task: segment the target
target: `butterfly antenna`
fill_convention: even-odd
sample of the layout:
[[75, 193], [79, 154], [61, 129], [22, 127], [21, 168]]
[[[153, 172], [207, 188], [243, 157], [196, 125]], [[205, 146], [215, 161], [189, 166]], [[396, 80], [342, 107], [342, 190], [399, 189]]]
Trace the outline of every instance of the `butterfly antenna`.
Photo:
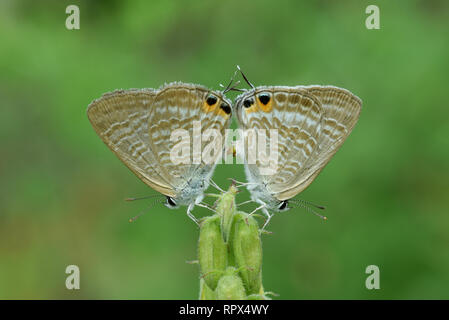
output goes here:
[[[224, 94], [228, 92], [229, 91], [234, 90], [232, 89], [236, 87], [234, 86], [237, 86], [240, 82], [241, 81], [237, 81], [235, 85], [232, 87], [231, 87], [235, 79], [237, 72], [237, 70], [236, 70], [231, 78], [230, 82], [229, 83], [223, 91], [222, 93]], [[221, 84], [219, 85], [223, 88], [224, 86]]]
[[240, 84], [240, 81], [238, 81], [227, 91], [232, 91], [245, 92], [246, 90], [239, 88], [236, 87]]
[[226, 90], [224, 93], [228, 92], [229, 91], [238, 91], [242, 92], [246, 90], [239, 88], [236, 87], [240, 84], [240, 80], [239, 80], [237, 81], [236, 81], [234, 85]]
[[255, 88], [253, 84], [250, 82], [242, 71], [239, 65], [237, 65], [237, 68], [240, 72], [247, 84], [253, 89]]
[[127, 198], [126, 197], [125, 201], [133, 201], [147, 199], [157, 197], [163, 197], [163, 195], [159, 194], [155, 194], [151, 195], [142, 197], [132, 198], [133, 197]]
[[141, 216], [147, 212], [147, 210], [148, 210], [152, 207], [157, 203], [161, 203], [163, 202], [162, 199], [156, 199], [156, 200], [152, 202], [150, 206], [149, 206], [137, 215], [129, 219], [128, 221], [131, 223], [135, 221]]
[[312, 206], [318, 209], [323, 210], [327, 208], [324, 206], [318, 205], [308, 201], [300, 199], [291, 199], [288, 201], [298, 202], [311, 206]]
[[327, 220], [327, 217], [320, 214], [315, 211], [306, 205], [306, 204], [299, 201], [294, 201], [294, 203], [303, 208], [307, 211], [316, 215], [322, 219], [325, 220]]

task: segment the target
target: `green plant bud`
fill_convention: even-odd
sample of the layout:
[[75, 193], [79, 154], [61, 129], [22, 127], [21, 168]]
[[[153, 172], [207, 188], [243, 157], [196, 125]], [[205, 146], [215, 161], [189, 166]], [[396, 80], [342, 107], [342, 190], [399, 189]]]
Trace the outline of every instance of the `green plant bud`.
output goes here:
[[261, 269], [262, 263], [262, 246], [259, 231], [259, 227], [257, 222], [254, 218], [243, 212], [240, 212], [235, 215], [232, 233], [231, 248], [231, 253], [235, 262], [235, 265], [238, 269], [244, 285], [247, 291], [248, 295], [255, 294], [260, 294], [262, 279]]
[[268, 294], [274, 294], [270, 292], [265, 292], [263, 288], [263, 286], [261, 286], [258, 294], [252, 294], [247, 297], [248, 300], [272, 300], [269, 296], [268, 298]]
[[216, 296], [218, 300], [242, 300], [246, 299], [246, 295], [244, 286], [241, 279], [238, 275], [238, 271], [232, 267], [228, 267], [224, 275], [219, 279], [216, 291]]
[[236, 208], [235, 197], [239, 190], [233, 185], [231, 185], [228, 191], [221, 195], [218, 202], [216, 209], [217, 213], [221, 216], [221, 228], [224, 241], [228, 243], [229, 236], [234, 215], [236, 212]]
[[201, 226], [198, 245], [198, 256], [202, 276], [208, 287], [214, 291], [217, 286], [218, 280], [225, 270], [227, 263], [227, 246], [222, 237], [220, 225], [220, 217], [217, 215], [205, 219]]
[[216, 295], [214, 291], [208, 287], [204, 280], [205, 279], [200, 279], [200, 295], [199, 299], [202, 300], [216, 300]]

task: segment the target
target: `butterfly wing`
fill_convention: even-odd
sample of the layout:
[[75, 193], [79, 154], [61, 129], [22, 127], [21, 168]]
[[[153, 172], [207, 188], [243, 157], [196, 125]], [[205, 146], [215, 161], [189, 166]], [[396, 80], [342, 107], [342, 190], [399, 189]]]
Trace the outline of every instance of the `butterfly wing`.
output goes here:
[[[170, 176], [173, 185], [178, 186], [179, 192], [187, 193], [191, 190], [202, 189], [208, 185], [208, 178], [212, 175], [217, 159], [221, 152], [214, 153], [209, 161], [205, 161], [201, 154], [208, 144], [208, 140], [202, 139], [202, 135], [209, 129], [215, 130], [224, 138], [226, 129], [230, 127], [231, 117], [230, 102], [226, 100], [221, 93], [212, 91], [202, 86], [178, 83], [174, 83], [162, 88], [158, 93], [153, 103], [148, 121], [149, 143], [156, 161], [160, 166], [162, 173], [166, 176]], [[175, 144], [184, 143], [175, 139], [170, 139], [174, 130], [189, 136], [186, 147], [192, 152], [180, 156], [173, 162]], [[186, 198], [187, 203], [196, 195], [181, 194], [181, 198]], [[220, 149], [223, 144], [218, 140]], [[204, 183], [203, 187], [194, 186]], [[228, 113], [224, 112], [223, 107]]]
[[348, 137], [358, 120], [361, 109], [362, 101], [356, 96], [347, 90], [331, 86], [310, 86], [306, 87], [297, 87], [296, 90], [305, 90], [319, 100], [322, 110], [323, 116], [318, 128], [319, 134], [317, 144], [308, 160], [304, 164], [302, 168], [288, 181], [279, 187], [283, 189], [275, 196], [280, 200], [285, 200], [293, 197], [305, 189], [310, 184], [326, 165]]
[[175, 192], [167, 176], [162, 172], [157, 164], [154, 152], [149, 144], [148, 123], [149, 116], [157, 91], [152, 89], [132, 89], [128, 90], [119, 90], [109, 93], [104, 94], [100, 99], [95, 100], [88, 106], [87, 113], [89, 119], [95, 131], [103, 141], [117, 156], [123, 163], [145, 183], [157, 191], [163, 194], [171, 197], [175, 196]]
[[238, 97], [236, 103], [238, 121], [242, 129], [260, 128], [269, 130], [275, 128], [278, 132], [278, 164], [276, 174], [263, 175], [260, 162], [245, 165], [250, 182], [255, 182], [264, 187], [256, 189], [263, 201], [274, 204], [279, 201], [290, 199], [303, 190], [310, 184], [338, 149], [350, 133], [358, 118], [362, 101], [346, 90], [334, 87], [312, 86], [308, 87], [259, 87]]
[[[288, 87], [258, 87], [254, 91], [237, 98], [236, 104], [237, 110], [237, 117], [241, 128], [245, 130], [252, 129], [266, 129], [267, 133], [274, 129], [278, 132], [277, 142], [278, 146], [277, 169], [274, 174], [263, 174], [263, 167], [258, 158], [255, 164], [245, 163], [246, 170], [250, 180], [266, 187], [265, 194], [261, 195], [264, 202], [271, 202], [269, 198], [283, 190], [284, 186], [299, 171], [303, 168], [317, 146], [319, 134], [318, 127], [323, 115], [319, 101], [313, 96], [303, 90], [293, 90]], [[271, 134], [267, 139], [267, 149], [271, 147]]]

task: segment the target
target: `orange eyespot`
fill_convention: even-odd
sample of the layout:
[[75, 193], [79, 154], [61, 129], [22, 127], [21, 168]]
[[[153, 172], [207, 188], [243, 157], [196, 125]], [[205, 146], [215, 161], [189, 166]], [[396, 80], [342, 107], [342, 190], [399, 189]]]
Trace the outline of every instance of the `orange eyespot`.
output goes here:
[[247, 114], [253, 112], [257, 112], [261, 111], [266, 112], [271, 112], [272, 108], [272, 94], [268, 92], [263, 92], [258, 94], [256, 95], [258, 96], [248, 98], [243, 101], [243, 106]]
[[271, 99], [271, 96], [269, 94], [263, 93], [261, 94], [259, 94], [258, 98], [260, 103], [264, 105], [267, 105]]
[[272, 104], [271, 93], [263, 92], [259, 94], [258, 94], [257, 98], [258, 100], [258, 104], [260, 109], [265, 112], [270, 112], [272, 109]]
[[243, 102], [243, 106], [246, 113], [247, 114], [254, 112], [256, 112], [259, 110], [256, 102], [255, 101], [254, 97], [248, 97], [250, 98], [246, 98]]
[[251, 107], [254, 103], [254, 100], [251, 98], [247, 98], [249, 99], [245, 99], [243, 103], [244, 107], [247, 108]]
[[203, 111], [207, 113], [212, 112], [224, 118], [229, 118], [232, 112], [232, 110], [229, 104], [223, 101], [223, 100], [212, 94], [211, 94], [204, 100], [203, 107]]
[[216, 104], [217, 102], [217, 97], [216, 97], [212, 95], [211, 95], [206, 99], [206, 103], [210, 106], [212, 106]]
[[209, 95], [204, 102], [203, 108], [206, 113], [214, 111], [216, 107], [217, 101], [218, 103], [218, 99], [217, 97], [213, 95]]
[[222, 102], [224, 103], [221, 103], [220, 107], [223, 112], [228, 115], [231, 114], [232, 111], [230, 106], [226, 103]]

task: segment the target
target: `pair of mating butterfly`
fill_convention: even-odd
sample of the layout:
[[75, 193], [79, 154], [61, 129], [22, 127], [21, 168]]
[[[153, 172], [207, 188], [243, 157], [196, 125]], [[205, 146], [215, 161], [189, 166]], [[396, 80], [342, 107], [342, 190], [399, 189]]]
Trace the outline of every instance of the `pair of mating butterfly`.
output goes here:
[[[234, 112], [241, 129], [276, 129], [278, 133], [278, 169], [275, 175], [264, 175], [259, 161], [253, 164], [245, 163], [245, 170], [248, 181], [246, 185], [252, 199], [267, 216], [266, 225], [271, 217], [269, 211], [283, 211], [289, 208], [288, 201], [307, 187], [324, 167], [349, 135], [358, 119], [361, 108], [361, 100], [347, 90], [331, 86], [266, 86], [254, 87], [242, 72], [241, 74], [251, 88], [247, 90], [238, 89], [230, 83], [223, 91], [212, 91], [202, 86], [177, 82], [165, 85], [158, 89], [140, 89], [120, 90], [105, 94], [90, 104], [86, 113], [96, 132], [117, 157], [144, 182], [155, 190], [166, 196], [166, 206], [173, 208], [186, 204], [188, 216], [196, 221], [191, 212], [195, 204], [199, 206], [209, 185], [216, 163], [174, 164], [170, 157], [171, 151], [176, 141], [172, 141], [171, 134], [175, 129], [183, 129], [195, 135], [192, 125], [196, 120], [202, 125], [199, 134], [208, 129], [218, 130], [222, 136], [230, 125]], [[231, 90], [243, 91], [233, 103], [224, 96]], [[207, 142], [200, 139], [202, 144], [201, 151]]]

